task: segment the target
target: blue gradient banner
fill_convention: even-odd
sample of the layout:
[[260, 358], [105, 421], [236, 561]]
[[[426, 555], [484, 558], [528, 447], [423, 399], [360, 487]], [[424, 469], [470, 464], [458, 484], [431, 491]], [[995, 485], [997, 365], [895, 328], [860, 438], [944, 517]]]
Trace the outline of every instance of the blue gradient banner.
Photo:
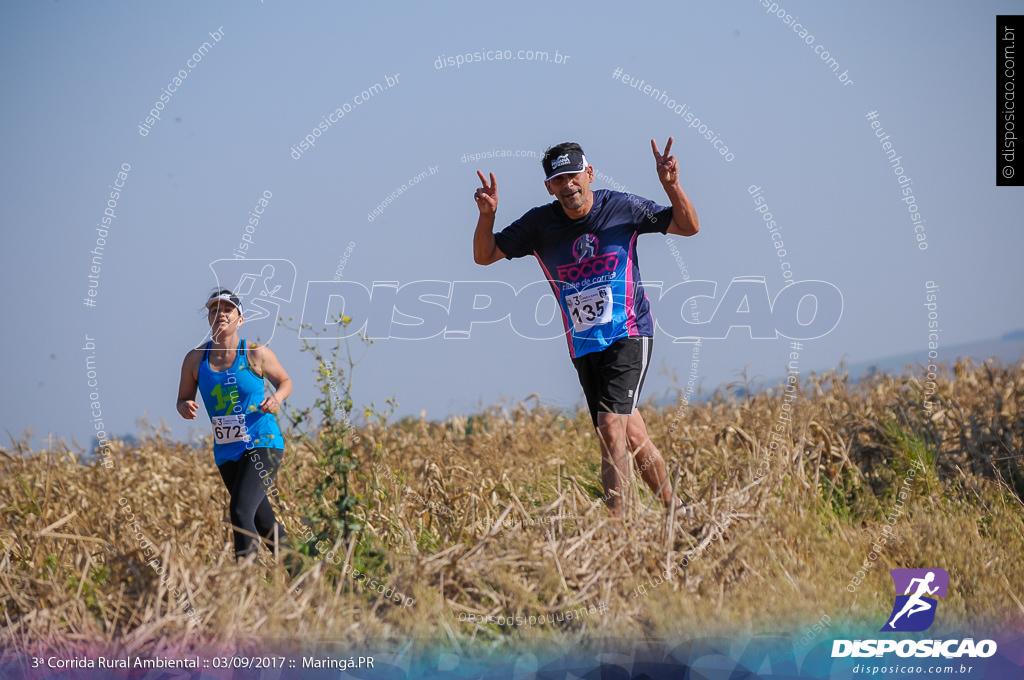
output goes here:
[[[858, 677], [913, 678], [917, 677], [998, 680], [1024, 678], [1024, 634], [997, 635], [998, 650], [988, 657], [955, 654], [960, 642], [952, 648], [952, 656], [900, 656], [899, 651], [863, 656], [834, 656], [838, 638], [826, 637], [800, 652], [789, 637], [703, 637], [679, 642], [606, 640], [568, 650], [524, 644], [484, 653], [481, 649], [453, 649], [446, 639], [416, 639], [397, 651], [328, 648], [275, 655], [208, 655], [201, 650], [179, 655], [141, 656], [120, 651], [111, 656], [64, 656], [54, 653], [7, 659], [0, 667], [0, 677], [11, 680], [117, 680], [128, 678], [151, 680], [189, 680], [207, 678], [222, 680], [323, 680], [345, 678], [404, 680], [498, 678], [552, 680], [594, 679], [771, 678], [847, 679]], [[941, 638], [960, 641], [972, 638], [966, 631]]]

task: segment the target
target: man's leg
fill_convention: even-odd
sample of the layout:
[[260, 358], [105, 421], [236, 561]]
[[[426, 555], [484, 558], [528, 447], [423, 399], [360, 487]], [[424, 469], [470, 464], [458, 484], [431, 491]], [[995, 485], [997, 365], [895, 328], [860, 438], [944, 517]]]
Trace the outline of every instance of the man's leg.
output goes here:
[[660, 453], [651, 440], [648, 434], [645, 423], [639, 409], [635, 409], [628, 418], [626, 428], [626, 434], [629, 448], [632, 452], [635, 465], [645, 483], [660, 499], [667, 508], [671, 508], [676, 498], [671, 482], [668, 476], [665, 462]]
[[629, 416], [598, 411], [597, 416], [597, 431], [602, 453], [602, 479], [607, 507], [614, 517], [620, 518], [624, 516], [624, 499], [627, 491], [630, 468], [629, 451], [627, 440], [627, 423]]

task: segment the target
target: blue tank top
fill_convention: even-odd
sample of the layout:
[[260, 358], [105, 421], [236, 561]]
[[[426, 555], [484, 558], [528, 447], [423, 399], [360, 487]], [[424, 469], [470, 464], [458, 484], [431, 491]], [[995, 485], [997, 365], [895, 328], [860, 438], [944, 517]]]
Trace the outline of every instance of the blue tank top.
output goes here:
[[215, 441], [214, 446], [215, 464], [220, 465], [229, 461], [237, 461], [248, 449], [261, 448], [284, 449], [283, 437], [274, 414], [261, 411], [258, 407], [264, 398], [264, 380], [253, 372], [249, 366], [245, 350], [245, 340], [240, 340], [233, 365], [223, 372], [213, 371], [209, 365], [209, 354], [211, 343], [207, 343], [198, 372], [198, 384], [200, 393], [214, 429]]

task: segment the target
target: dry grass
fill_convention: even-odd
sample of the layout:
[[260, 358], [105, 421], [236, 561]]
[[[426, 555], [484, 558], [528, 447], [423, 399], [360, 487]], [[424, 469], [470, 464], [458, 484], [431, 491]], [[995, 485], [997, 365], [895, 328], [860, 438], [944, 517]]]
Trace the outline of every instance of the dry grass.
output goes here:
[[[259, 565], [234, 565], [226, 519], [227, 496], [207, 446], [191, 448], [153, 430], [132, 447], [115, 443], [113, 469], [84, 461], [66, 449], [32, 452], [21, 442], [0, 453], [0, 613], [0, 647], [9, 653], [43, 647], [66, 653], [118, 649], [132, 653], [230, 652], [276, 641], [281, 648], [297, 649], [324, 640], [347, 643], [400, 642], [412, 636], [447, 638], [455, 647], [529, 640], [576, 645], [603, 635], [630, 638], [796, 631], [828, 612], [835, 634], [862, 623], [877, 630], [892, 605], [891, 567], [940, 567], [950, 572], [950, 590], [940, 609], [944, 626], [1024, 627], [1024, 462], [1024, 364], [1008, 368], [958, 364], [955, 381], [939, 381], [939, 406], [929, 420], [922, 415], [922, 389], [914, 378], [874, 377], [852, 387], [846, 378], [829, 373], [803, 382], [792, 422], [762, 484], [751, 484], [783, 402], [779, 392], [692, 406], [668, 441], [675, 408], [645, 411], [650, 431], [666, 458], [679, 492], [697, 503], [698, 519], [671, 522], [645, 489], [634, 488], [625, 521], [616, 524], [594, 500], [600, 497], [599, 452], [589, 418], [521, 406], [439, 424], [411, 421], [362, 427], [356, 451], [362, 464], [355, 486], [366, 505], [360, 548], [339, 541], [338, 554], [416, 600], [408, 609], [350, 584], [328, 560], [305, 558], [306, 571], [295, 580], [264, 551]], [[299, 510], [322, 473], [314, 456], [290, 442], [279, 484], [278, 516], [294, 538], [301, 534]], [[926, 463], [895, 531], [864, 583], [851, 595], [845, 587], [871, 549], [912, 459], [919, 455]], [[124, 497], [176, 582], [185, 584], [202, 624], [195, 624], [171, 601], [118, 510]], [[585, 620], [533, 626], [476, 625], [459, 621], [458, 613], [496, 616], [550, 614], [601, 602], [608, 609]], [[672, 581], [651, 580], [695, 549], [687, 565]]]

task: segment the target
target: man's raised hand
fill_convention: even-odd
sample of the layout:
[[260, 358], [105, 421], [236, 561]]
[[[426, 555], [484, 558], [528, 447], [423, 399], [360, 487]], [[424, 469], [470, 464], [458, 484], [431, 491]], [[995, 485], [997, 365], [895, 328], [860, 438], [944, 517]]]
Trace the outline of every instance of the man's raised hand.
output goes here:
[[498, 201], [496, 179], [493, 172], [489, 174], [490, 184], [482, 172], [478, 170], [477, 173], [482, 183], [482, 187], [476, 189], [474, 198], [481, 214], [492, 214], [496, 212]]
[[659, 178], [663, 185], [668, 185], [675, 184], [678, 180], [678, 162], [676, 158], [670, 155], [670, 151], [674, 138], [670, 137], [666, 145], [664, 154], [660, 154], [656, 141], [652, 138], [651, 143], [653, 153], [656, 160], [657, 170]]

